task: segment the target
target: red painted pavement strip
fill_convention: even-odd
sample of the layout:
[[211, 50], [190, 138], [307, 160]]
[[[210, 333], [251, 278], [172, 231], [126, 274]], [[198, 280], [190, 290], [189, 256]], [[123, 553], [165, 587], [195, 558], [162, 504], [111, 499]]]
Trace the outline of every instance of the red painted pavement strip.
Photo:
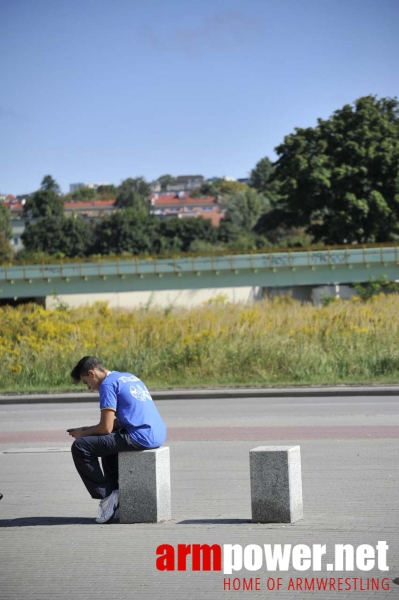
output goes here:
[[[311, 439], [392, 439], [399, 438], [399, 426], [277, 426], [231, 427], [172, 427], [168, 429], [168, 441], [244, 441], [248, 440]], [[64, 432], [59, 430], [48, 430], [46, 431], [9, 431], [0, 433], [0, 443], [70, 442], [74, 440]]]
[[284, 426], [255, 426], [253, 427], [221, 427], [199, 428], [169, 428], [168, 433], [168, 440], [173, 441], [232, 441], [293, 439], [361, 439], [367, 438], [378, 439], [399, 438], [399, 426]]

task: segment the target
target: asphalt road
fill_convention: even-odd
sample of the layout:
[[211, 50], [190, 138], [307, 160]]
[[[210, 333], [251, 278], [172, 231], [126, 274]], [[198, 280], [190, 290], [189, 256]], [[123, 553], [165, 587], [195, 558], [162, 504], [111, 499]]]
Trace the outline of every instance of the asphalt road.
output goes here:
[[[211, 441], [258, 439], [264, 435], [275, 439], [279, 437], [322, 438], [348, 438], [369, 437], [378, 439], [382, 437], [399, 438], [399, 396], [362, 396], [356, 397], [283, 398], [243, 398], [190, 400], [169, 400], [157, 401], [157, 405], [168, 427], [170, 441], [196, 440]], [[66, 433], [66, 428], [97, 423], [100, 414], [96, 402], [74, 404], [0, 405], [0, 450], [5, 448], [11, 443], [19, 445], [35, 445], [48, 442], [56, 445], [69, 444], [70, 438]], [[254, 435], [251, 439], [251, 428]]]

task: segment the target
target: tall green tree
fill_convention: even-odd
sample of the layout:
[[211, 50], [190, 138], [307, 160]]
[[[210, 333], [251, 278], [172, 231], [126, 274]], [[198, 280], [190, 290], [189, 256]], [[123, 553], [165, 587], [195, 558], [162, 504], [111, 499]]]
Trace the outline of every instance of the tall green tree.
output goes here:
[[80, 217], [51, 216], [39, 218], [36, 222], [28, 225], [25, 229], [21, 237], [25, 248], [25, 253], [30, 253], [43, 252], [49, 255], [60, 254], [70, 258], [87, 256], [90, 252], [93, 240], [93, 230], [92, 226]]
[[270, 189], [271, 176], [272, 176], [274, 169], [273, 164], [268, 157], [264, 157], [257, 163], [255, 167], [251, 172], [251, 177], [252, 186], [259, 192], [267, 193]]
[[264, 195], [259, 193], [255, 190], [247, 187], [246, 191], [233, 194], [226, 199], [225, 205], [227, 210], [224, 222], [229, 222], [247, 231], [252, 229], [259, 219], [260, 215], [270, 210], [270, 202]]
[[160, 248], [159, 241], [159, 228], [160, 222], [158, 218], [135, 208], [127, 208], [116, 212], [109, 216], [104, 218], [96, 225], [94, 233], [94, 242], [92, 248], [92, 253], [103, 255], [129, 253], [134, 255], [141, 254], [158, 253]]
[[176, 181], [175, 177], [169, 174], [165, 174], [161, 176], [156, 180], [160, 185], [162, 191], [166, 191], [168, 185], [173, 185]]
[[13, 256], [13, 251], [10, 242], [12, 235], [11, 214], [9, 208], [0, 202], [0, 262], [9, 261]]
[[112, 184], [108, 184], [110, 185], [100, 185], [97, 189], [97, 196], [98, 196], [105, 199], [109, 199], [116, 198], [117, 192], [117, 188]]
[[282, 219], [299, 227], [304, 226], [316, 241], [334, 244], [347, 243], [385, 242], [399, 239], [399, 105], [397, 99], [387, 98], [378, 99], [374, 96], [365, 96], [337, 111], [327, 120], [318, 119], [317, 127], [310, 128], [297, 128], [276, 150], [279, 157], [271, 179], [277, 184], [280, 197], [278, 204]]
[[161, 220], [159, 233], [162, 252], [183, 252], [194, 251], [198, 246], [198, 242], [202, 242], [211, 245], [216, 244], [218, 237], [218, 229], [208, 220], [201, 217], [196, 218], [192, 217], [181, 219], [177, 217]]
[[86, 187], [82, 187], [75, 190], [66, 196], [65, 199], [76, 201], [87, 201], [94, 200], [97, 195], [97, 191], [92, 188]]
[[10, 244], [10, 241], [5, 237], [4, 233], [0, 231], [0, 263], [2, 263], [10, 261], [14, 257], [14, 253]]
[[64, 213], [64, 200], [59, 194], [60, 189], [58, 185], [50, 175], [46, 175], [43, 179], [39, 190], [38, 190], [28, 198], [24, 206], [25, 215], [30, 218], [51, 217], [61, 217]]
[[11, 215], [10, 209], [2, 203], [0, 201], [0, 232], [6, 240], [11, 240], [12, 236], [12, 232]]
[[56, 193], [56, 194], [60, 194], [61, 192], [60, 188], [58, 184], [51, 175], [45, 175], [41, 183], [41, 187], [40, 189], [48, 191], [52, 191]]
[[237, 193], [228, 197], [224, 201], [227, 208], [225, 215], [220, 224], [219, 231], [219, 240], [225, 244], [228, 248], [235, 249], [249, 250], [267, 246], [267, 240], [253, 230], [260, 217], [265, 213], [270, 210], [270, 202], [263, 194], [259, 194], [256, 190], [247, 187], [246, 191]]
[[120, 186], [119, 186], [115, 204], [118, 208], [132, 208], [143, 211], [144, 213], [149, 211], [149, 204], [147, 200], [149, 195], [151, 194], [151, 187], [142, 176], [137, 178], [129, 178], [123, 181]]

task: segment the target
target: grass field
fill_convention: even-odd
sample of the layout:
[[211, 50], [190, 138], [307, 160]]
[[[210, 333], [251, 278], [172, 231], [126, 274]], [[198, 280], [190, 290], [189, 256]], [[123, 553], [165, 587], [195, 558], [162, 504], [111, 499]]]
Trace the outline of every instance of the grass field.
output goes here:
[[69, 377], [70, 370], [82, 356], [91, 354], [100, 358], [108, 368], [132, 372], [144, 380], [148, 387], [170, 387], [244, 385], [288, 385], [399, 382], [399, 295], [379, 295], [364, 303], [357, 298], [347, 301], [335, 301], [324, 307], [303, 305], [285, 296], [251, 305], [225, 303], [223, 298], [194, 309], [159, 310], [151, 308], [135, 310], [111, 309], [103, 302], [77, 309], [60, 308], [49, 312], [36, 305], [0, 308], [0, 358], [2, 366], [1, 392], [76, 390]]

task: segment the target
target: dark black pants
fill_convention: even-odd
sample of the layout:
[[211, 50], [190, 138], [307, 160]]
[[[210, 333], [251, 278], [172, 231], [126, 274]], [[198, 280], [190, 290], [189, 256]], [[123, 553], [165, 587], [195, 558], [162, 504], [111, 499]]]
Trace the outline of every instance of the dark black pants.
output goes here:
[[[145, 450], [145, 448], [132, 439], [126, 429], [120, 429], [107, 435], [94, 435], [80, 438], [74, 441], [71, 448], [73, 458], [76, 468], [92, 498], [97, 499], [102, 499], [107, 497], [115, 490], [119, 488], [118, 479], [118, 452]], [[101, 456], [102, 470], [98, 461]]]

